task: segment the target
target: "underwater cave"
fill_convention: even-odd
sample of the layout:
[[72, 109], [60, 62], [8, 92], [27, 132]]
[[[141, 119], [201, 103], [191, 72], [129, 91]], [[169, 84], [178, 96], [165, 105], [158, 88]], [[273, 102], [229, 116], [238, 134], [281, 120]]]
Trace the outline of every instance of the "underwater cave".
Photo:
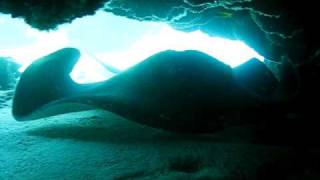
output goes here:
[[318, 83], [320, 79], [320, 41], [316, 2], [296, 2], [284, 0], [89, 0], [38, 1], [34, 0], [19, 1], [1, 0], [0, 8], [0, 180], [13, 179], [205, 179], [229, 180], [234, 179], [320, 179], [320, 160], [317, 104], [320, 100]]

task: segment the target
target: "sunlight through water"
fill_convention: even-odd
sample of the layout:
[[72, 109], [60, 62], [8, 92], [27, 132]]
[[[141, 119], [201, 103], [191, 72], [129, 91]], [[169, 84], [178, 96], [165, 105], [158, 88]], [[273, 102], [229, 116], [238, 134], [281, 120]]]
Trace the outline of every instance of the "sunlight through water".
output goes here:
[[115, 75], [115, 73], [108, 70], [101, 65], [104, 64], [112, 68], [121, 71], [125, 70], [144, 60], [150, 56], [156, 53], [167, 50], [174, 50], [178, 51], [189, 50], [196, 50], [204, 52], [233, 67], [235, 67], [254, 57], [262, 61], [265, 59], [241, 41], [230, 40], [219, 37], [211, 37], [200, 31], [196, 31], [187, 33], [175, 30], [165, 23], [153, 22], [144, 22], [117, 16], [102, 11], [98, 11], [95, 16], [88, 16], [76, 20], [71, 24], [60, 25], [56, 31], [39, 31], [32, 28], [19, 19], [13, 19], [6, 15], [0, 15], [0, 56], [5, 57], [11, 57], [23, 66], [21, 72], [33, 61], [56, 50], [66, 47], [74, 47], [79, 49], [82, 55], [79, 62], [75, 67], [71, 75], [72, 79], [79, 83], [85, 83], [103, 81]]

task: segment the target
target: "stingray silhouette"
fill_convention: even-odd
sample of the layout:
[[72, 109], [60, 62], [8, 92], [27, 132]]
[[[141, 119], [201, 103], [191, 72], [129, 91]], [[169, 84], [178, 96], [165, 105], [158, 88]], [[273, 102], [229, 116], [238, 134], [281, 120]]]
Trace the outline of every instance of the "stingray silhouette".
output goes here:
[[[32, 120], [55, 115], [95, 108], [107, 110], [126, 118], [151, 127], [177, 132], [200, 133], [212, 132], [224, 127], [226, 118], [233, 119], [239, 115], [256, 112], [264, 104], [255, 93], [250, 92], [245, 84], [251, 83], [248, 76], [243, 75], [247, 65], [244, 65], [238, 69], [233, 69], [229, 66], [208, 55], [201, 52], [191, 50], [180, 52], [170, 50], [158, 53], [148, 58], [142, 62], [126, 70], [103, 82], [84, 84], [77, 84], [70, 77], [70, 73], [80, 57], [80, 52], [73, 48], [65, 48], [39, 59], [31, 64], [23, 73], [17, 85], [13, 102], [12, 113], [16, 120], [21, 121]], [[252, 59], [249, 64], [253, 64], [265, 70], [260, 74], [268, 74], [269, 89], [271, 93], [277, 82], [270, 72], [264, 67], [262, 62]], [[265, 92], [262, 96], [269, 96]]]

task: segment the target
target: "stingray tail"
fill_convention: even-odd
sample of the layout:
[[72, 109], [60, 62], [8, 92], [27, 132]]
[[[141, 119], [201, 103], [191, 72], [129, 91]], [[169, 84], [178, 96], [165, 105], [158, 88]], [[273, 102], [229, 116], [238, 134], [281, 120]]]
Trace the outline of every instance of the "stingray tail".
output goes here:
[[79, 50], [72, 48], [64, 48], [46, 56], [39, 59], [32, 63], [22, 74], [16, 88], [15, 93], [13, 100], [12, 114], [16, 120], [20, 121], [27, 120], [32, 120], [29, 117], [30, 114], [48, 104], [58, 100], [72, 95], [76, 88], [77, 84], [73, 82], [69, 75], [77, 62], [79, 60], [80, 54]]

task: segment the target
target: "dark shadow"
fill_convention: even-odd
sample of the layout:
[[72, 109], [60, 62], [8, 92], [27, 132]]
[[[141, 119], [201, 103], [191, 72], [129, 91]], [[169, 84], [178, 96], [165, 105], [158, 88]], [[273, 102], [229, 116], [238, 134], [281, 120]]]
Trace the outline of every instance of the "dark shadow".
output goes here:
[[130, 122], [131, 121], [123, 120], [109, 124], [107, 119], [95, 118], [97, 119], [88, 119], [89, 124], [83, 124], [78, 122], [66, 124], [47, 124], [37, 128], [26, 130], [27, 135], [37, 136], [55, 139], [70, 139], [82, 141], [109, 143], [119, 144], [154, 143], [165, 143], [191, 142], [240, 144], [248, 144], [263, 145], [283, 147], [306, 148], [315, 147], [320, 147], [319, 141], [317, 140], [320, 134], [316, 126], [306, 127], [298, 123], [294, 123], [293, 121], [280, 123], [264, 125], [259, 126], [251, 125], [232, 127], [210, 134], [185, 134], [173, 133], [156, 129]]
[[86, 125], [77, 123], [78, 124], [51, 124], [25, 131], [28, 135], [56, 139], [70, 139], [84, 141], [121, 144], [152, 143], [161, 143], [190, 142], [203, 142], [244, 144], [254, 142], [251, 127], [247, 127], [231, 128], [211, 134], [185, 134], [173, 133], [156, 129], [130, 122], [131, 121], [122, 120], [118, 122], [113, 122], [110, 126], [102, 119], [89, 119], [90, 123]]
[[313, 150], [296, 150], [289, 153], [283, 156], [271, 159], [268, 163], [266, 163], [257, 169], [257, 179], [265, 180], [276, 179], [284, 179], [282, 180], [296, 179], [311, 180], [320, 179], [320, 155], [319, 151]]
[[[104, 116], [111, 118], [104, 118], [98, 116], [94, 117], [86, 118], [83, 120], [66, 124], [48, 123], [36, 128], [25, 131], [28, 135], [37, 136], [55, 139], [71, 139], [81, 141], [85, 141], [120, 144], [151, 143], [167, 143], [188, 142], [192, 142], [240, 144], [251, 144], [302, 148], [315, 147], [319, 147], [320, 143], [317, 139], [320, 135], [317, 126], [312, 124], [308, 124], [301, 119], [296, 120], [290, 119], [274, 120], [267, 118], [267, 123], [263, 123], [260, 125], [244, 125], [236, 127], [230, 127], [220, 131], [215, 132], [211, 134], [204, 134], [200, 135], [194, 134], [185, 134], [173, 133], [152, 128], [135, 123], [121, 118], [116, 119], [108, 114]], [[65, 122], [72, 122], [72, 120], [65, 119]]]
[[268, 145], [285, 146], [291, 146], [297, 148], [302, 148], [320, 147], [320, 143], [319, 139], [320, 135], [319, 127], [318, 118], [317, 116], [307, 116], [305, 115], [301, 117], [296, 117], [290, 114], [286, 116], [292, 116], [294, 117], [283, 117], [282, 119], [280, 115], [278, 118], [272, 118], [265, 120], [265, 122], [257, 126], [257, 137], [260, 142]]

